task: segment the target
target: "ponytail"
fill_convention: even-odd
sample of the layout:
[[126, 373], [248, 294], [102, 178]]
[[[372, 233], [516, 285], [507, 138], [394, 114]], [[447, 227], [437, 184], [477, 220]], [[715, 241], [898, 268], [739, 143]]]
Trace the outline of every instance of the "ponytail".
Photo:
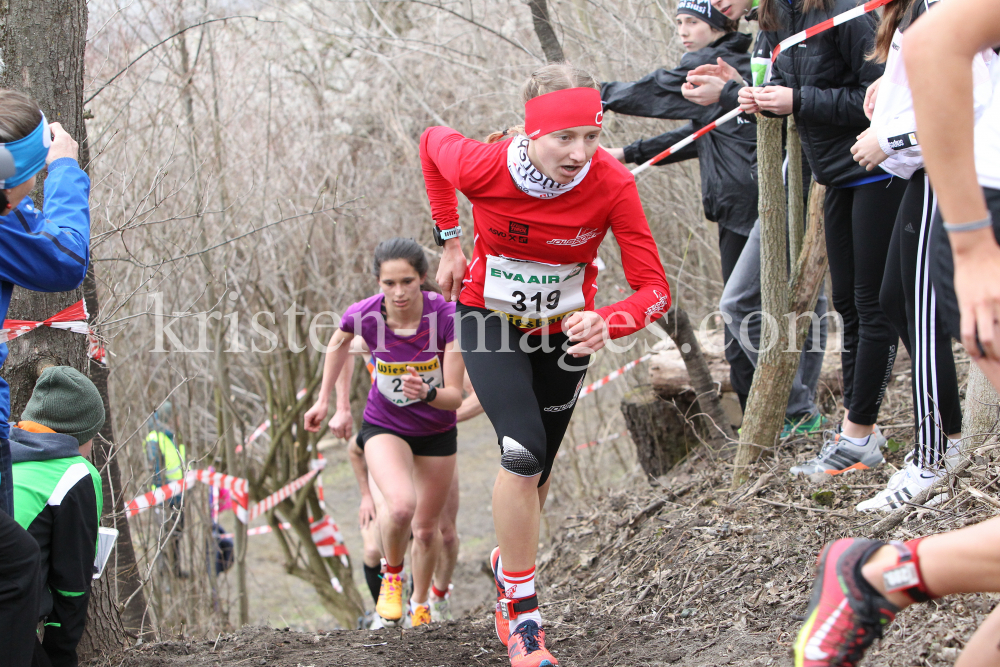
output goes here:
[[896, 0], [885, 6], [872, 51], [865, 58], [875, 62], [882, 63], [887, 60], [894, 34], [902, 23], [909, 22], [914, 6], [919, 0]]

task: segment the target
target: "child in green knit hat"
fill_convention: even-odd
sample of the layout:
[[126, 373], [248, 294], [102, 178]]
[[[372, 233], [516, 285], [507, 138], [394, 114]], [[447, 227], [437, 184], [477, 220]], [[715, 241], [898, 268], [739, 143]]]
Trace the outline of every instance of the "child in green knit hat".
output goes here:
[[10, 441], [13, 469], [15, 520], [36, 539], [41, 552], [41, 604], [37, 615], [46, 623], [42, 647], [53, 667], [77, 667], [76, 648], [85, 626], [103, 498], [101, 478], [95, 467], [88, 461], [94, 438], [106, 421], [103, 401], [96, 387], [85, 375], [70, 367], [57, 366], [45, 369], [37, 381], [32, 395], [15, 428], [11, 428]]

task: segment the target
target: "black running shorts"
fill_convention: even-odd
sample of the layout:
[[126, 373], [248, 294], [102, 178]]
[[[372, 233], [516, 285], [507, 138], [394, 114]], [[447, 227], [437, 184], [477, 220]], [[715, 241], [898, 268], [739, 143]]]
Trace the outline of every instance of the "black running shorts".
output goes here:
[[405, 435], [383, 427], [372, 424], [363, 420], [356, 442], [363, 451], [368, 440], [377, 435], [388, 434], [395, 436], [405, 441], [410, 447], [414, 456], [449, 456], [457, 453], [457, 427], [443, 433], [421, 436]]

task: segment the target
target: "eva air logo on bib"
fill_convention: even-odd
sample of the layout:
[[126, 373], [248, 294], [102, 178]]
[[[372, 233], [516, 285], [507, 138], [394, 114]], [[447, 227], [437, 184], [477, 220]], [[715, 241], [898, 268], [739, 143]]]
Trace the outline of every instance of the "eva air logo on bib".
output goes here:
[[402, 407], [418, 402], [418, 399], [410, 399], [405, 396], [402, 390], [402, 377], [409, 374], [408, 367], [413, 367], [427, 385], [439, 388], [443, 387], [443, 374], [439, 358], [436, 356], [426, 362], [391, 362], [375, 359], [376, 385], [380, 393], [391, 402]]
[[486, 308], [505, 314], [517, 326], [524, 328], [536, 328], [557, 322], [570, 313], [585, 308], [583, 291], [586, 263], [550, 264], [492, 256], [487, 256], [486, 274], [483, 295]]

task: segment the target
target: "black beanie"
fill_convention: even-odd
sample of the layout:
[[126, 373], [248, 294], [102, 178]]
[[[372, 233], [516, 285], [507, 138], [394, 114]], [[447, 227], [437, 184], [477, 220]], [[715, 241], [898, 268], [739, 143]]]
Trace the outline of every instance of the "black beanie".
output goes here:
[[713, 8], [709, 0], [678, 0], [676, 15], [684, 14], [693, 16], [703, 21], [708, 24], [713, 28], [720, 31], [727, 32], [731, 31], [729, 21], [725, 15]]

